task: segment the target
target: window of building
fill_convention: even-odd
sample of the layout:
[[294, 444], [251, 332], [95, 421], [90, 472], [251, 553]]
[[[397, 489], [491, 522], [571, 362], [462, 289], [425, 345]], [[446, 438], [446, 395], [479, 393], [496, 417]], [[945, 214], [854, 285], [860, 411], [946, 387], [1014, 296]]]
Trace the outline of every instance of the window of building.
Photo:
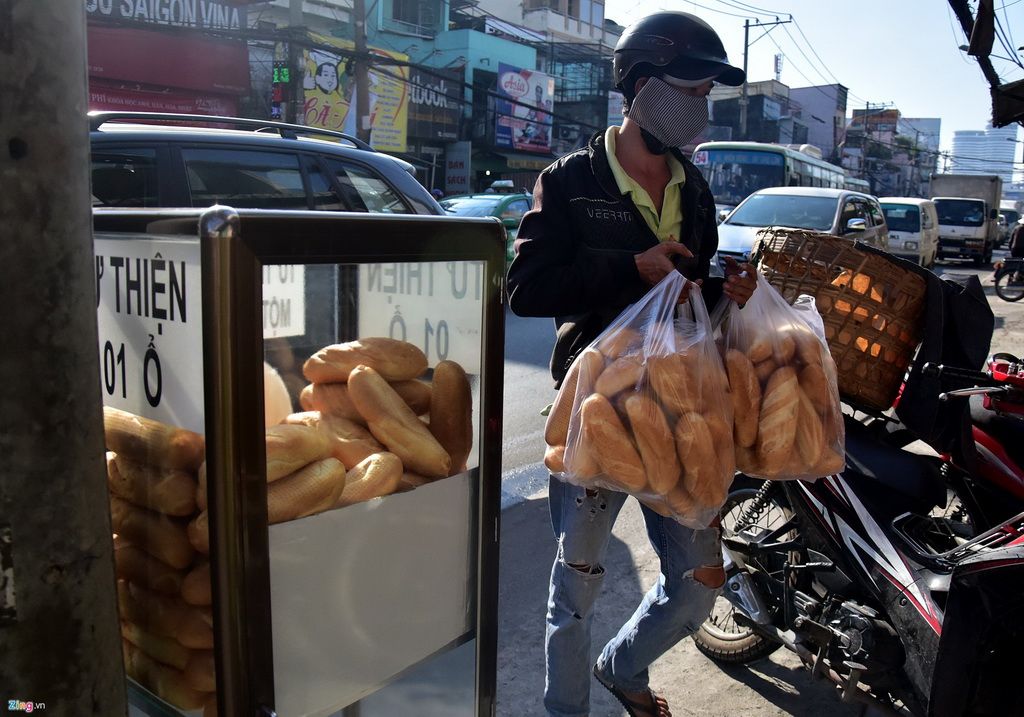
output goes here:
[[309, 209], [297, 155], [290, 153], [203, 148], [205, 149], [182, 149], [193, 207], [204, 207], [219, 203], [242, 208]]
[[422, 0], [392, 0], [392, 19], [402, 22], [415, 25], [419, 25], [420, 14], [419, 10]]
[[93, 206], [142, 208], [159, 206], [157, 183], [156, 150], [147, 148], [115, 149], [104, 148], [93, 152], [91, 173]]

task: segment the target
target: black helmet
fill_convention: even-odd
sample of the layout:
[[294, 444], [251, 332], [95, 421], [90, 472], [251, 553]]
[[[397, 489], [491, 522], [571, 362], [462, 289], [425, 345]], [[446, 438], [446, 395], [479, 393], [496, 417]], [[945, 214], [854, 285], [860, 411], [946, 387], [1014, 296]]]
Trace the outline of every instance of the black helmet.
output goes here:
[[684, 12], [664, 11], [649, 15], [626, 28], [615, 47], [613, 59], [614, 86], [631, 99], [636, 79], [641, 77], [669, 75], [686, 80], [713, 78], [719, 83], [736, 86], [745, 82], [745, 72], [729, 64], [727, 55], [719, 36], [706, 22], [694, 15]]

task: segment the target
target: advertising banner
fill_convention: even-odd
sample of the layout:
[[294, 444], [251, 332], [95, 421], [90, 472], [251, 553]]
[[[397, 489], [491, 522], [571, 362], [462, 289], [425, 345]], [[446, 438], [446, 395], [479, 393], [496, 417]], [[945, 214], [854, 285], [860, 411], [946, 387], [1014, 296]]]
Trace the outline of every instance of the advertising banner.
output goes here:
[[554, 78], [544, 73], [519, 68], [499, 62], [498, 91], [500, 96], [509, 99], [497, 99], [495, 103], [496, 111], [496, 123], [495, 142], [497, 146], [520, 150], [549, 153], [551, 149], [552, 112], [554, 89]]
[[[335, 53], [321, 49], [306, 49], [304, 53], [304, 124], [356, 135], [358, 126], [355, 112], [351, 110], [355, 93], [355, 76], [347, 54]], [[369, 122], [371, 130], [370, 144], [379, 151], [407, 152], [407, 126], [409, 99], [409, 66], [390, 64], [378, 64], [372, 61], [369, 76]], [[310, 38], [319, 45], [336, 47], [342, 50], [354, 51], [354, 42], [311, 34]], [[370, 47], [371, 55], [391, 60], [408, 61], [408, 55]]]
[[461, 70], [455, 69], [428, 70], [421, 68], [412, 68], [410, 76], [410, 92], [408, 112], [408, 136], [426, 140], [454, 141], [458, 136], [458, 127], [461, 110], [461, 105], [463, 74]]
[[467, 141], [459, 141], [448, 144], [446, 148], [445, 169], [445, 193], [449, 195], [463, 194], [471, 192], [470, 176], [471, 162], [471, 143]]

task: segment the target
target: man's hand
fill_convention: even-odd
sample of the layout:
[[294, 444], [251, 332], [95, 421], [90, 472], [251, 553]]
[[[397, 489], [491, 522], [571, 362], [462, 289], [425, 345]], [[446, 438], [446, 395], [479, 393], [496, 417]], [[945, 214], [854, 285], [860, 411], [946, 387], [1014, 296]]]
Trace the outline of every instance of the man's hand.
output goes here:
[[692, 257], [693, 253], [678, 241], [664, 241], [640, 254], [634, 256], [637, 268], [642, 280], [650, 286], [654, 286], [676, 268], [671, 257], [678, 255], [685, 257]]
[[723, 290], [725, 295], [742, 307], [751, 297], [757, 285], [757, 278], [756, 269], [749, 263], [739, 264], [734, 258], [724, 256], [726, 279]]

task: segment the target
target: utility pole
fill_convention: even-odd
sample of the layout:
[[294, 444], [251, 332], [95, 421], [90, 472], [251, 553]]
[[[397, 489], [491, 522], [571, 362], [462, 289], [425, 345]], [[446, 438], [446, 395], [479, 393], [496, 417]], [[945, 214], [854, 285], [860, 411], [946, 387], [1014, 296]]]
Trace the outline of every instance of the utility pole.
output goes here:
[[369, 56], [367, 48], [366, 27], [366, 13], [365, 0], [353, 0], [355, 59], [354, 65], [356, 86], [354, 106], [349, 108], [350, 112], [356, 111], [357, 127], [357, 137], [369, 144], [371, 136], [371, 110], [369, 98]]
[[0, 575], [0, 698], [29, 703], [16, 709], [66, 715], [126, 715], [125, 683], [117, 607], [103, 431], [91, 214], [89, 200], [89, 138], [86, 121], [86, 19], [83, 4], [56, 0], [1, 0], [0, 9], [0, 138], [0, 185], [0, 305], [17, 309], [6, 312], [4, 326], [5, 348], [0, 367]]
[[[744, 23], [744, 43], [743, 60], [744, 82], [741, 88], [740, 105], [740, 140], [746, 140], [748, 129], [748, 83], [747, 78], [749, 47], [768, 34], [774, 27], [792, 22], [792, 15], [789, 20], [782, 21], [777, 19], [772, 22], [763, 23], [757, 20], [752, 23], [748, 18]], [[749, 39], [749, 31], [751, 27], [760, 28], [765, 28], [765, 32], [752, 42]]]
[[302, 46], [299, 40], [304, 34], [303, 0], [289, 0], [289, 14], [288, 41], [291, 99], [287, 120], [296, 124], [304, 124], [304, 97], [303, 84], [305, 72], [305, 66]]

